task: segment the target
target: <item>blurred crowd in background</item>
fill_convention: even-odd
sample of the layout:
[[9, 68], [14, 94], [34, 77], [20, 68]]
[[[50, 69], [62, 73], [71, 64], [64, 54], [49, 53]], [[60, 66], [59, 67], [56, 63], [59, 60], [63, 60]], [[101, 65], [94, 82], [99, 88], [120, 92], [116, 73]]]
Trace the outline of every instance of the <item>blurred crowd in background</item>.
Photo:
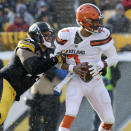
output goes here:
[[[130, 33], [131, 31], [131, 4], [130, 0], [78, 0], [49, 0], [0, 0], [0, 32], [27, 32], [30, 25], [35, 22], [38, 21], [42, 21], [47, 22], [52, 25], [56, 32], [61, 28], [75, 24], [76, 26], [75, 17], [75, 11], [77, 7], [81, 4], [89, 2], [95, 4], [100, 8], [103, 13], [104, 18], [103, 23], [104, 25], [112, 31], [112, 33]], [[5, 40], [7, 34], [2, 34], [1, 43], [2, 44], [6, 45], [11, 42]], [[12, 41], [11, 45], [14, 42], [16, 46], [17, 42], [15, 41], [16, 42]], [[16, 36], [11, 36], [16, 40], [18, 38], [14, 38]], [[7, 49], [9, 50], [11, 48], [5, 48], [4, 50]], [[3, 50], [3, 47], [2, 49], [0, 45], [0, 50]]]
[[56, 22], [57, 22], [55, 9], [51, 0], [46, 1], [42, 0], [35, 1], [35, 0], [1, 0], [0, 3], [0, 31], [6, 31], [10, 32], [13, 31], [17, 32], [22, 31], [28, 31], [29, 26], [33, 23], [37, 21], [43, 21], [48, 22], [57, 28], [57, 26]]
[[[113, 32], [111, 33], [130, 33], [131, 31], [131, 4], [130, 0], [61, 0], [31, 0], [0, 0], [0, 32], [27, 32], [30, 25], [35, 22], [38, 21], [42, 21], [47, 22], [52, 25], [56, 32], [61, 28], [74, 25], [74, 24], [77, 25], [75, 19], [75, 11], [77, 7], [81, 4], [89, 2], [95, 4], [100, 8], [103, 13], [104, 18], [103, 20], [103, 24]], [[11, 34], [0, 33], [0, 50], [10, 50], [14, 49], [18, 41], [19, 40], [24, 37], [26, 36], [24, 35], [18, 35], [17, 37], [15, 33]], [[14, 47], [8, 47], [8, 43], [11, 43], [11, 45], [15, 45]], [[6, 47], [2, 48], [2, 46], [3, 45]], [[10, 40], [7, 39], [12, 39]]]
[[[62, 12], [59, 12], [58, 8], [60, 8], [58, 4], [59, 0], [11, 0], [0, 0], [0, 32], [4, 31], [13, 32], [18, 32], [22, 31], [26, 32], [31, 24], [37, 21], [42, 21], [49, 22], [55, 29], [59, 28], [58, 23], [60, 22], [56, 22], [60, 20], [58, 20], [59, 14]], [[113, 33], [131, 32], [129, 29], [131, 21], [131, 4], [130, 0], [82, 0], [77, 0], [73, 2], [74, 6], [71, 6], [72, 10], [74, 8], [75, 4], [82, 4], [88, 2], [93, 3], [99, 6], [99, 7], [105, 16], [104, 24], [107, 24], [113, 26], [112, 29]], [[69, 12], [75, 16], [75, 11], [70, 11], [69, 7], [70, 6], [66, 7]], [[66, 5], [63, 0], [63, 9], [64, 9]], [[68, 16], [66, 17], [63, 16], [63, 19], [68, 19]], [[73, 3], [67, 0], [68, 3], [71, 4]], [[70, 20], [70, 24], [72, 22], [71, 18]]]

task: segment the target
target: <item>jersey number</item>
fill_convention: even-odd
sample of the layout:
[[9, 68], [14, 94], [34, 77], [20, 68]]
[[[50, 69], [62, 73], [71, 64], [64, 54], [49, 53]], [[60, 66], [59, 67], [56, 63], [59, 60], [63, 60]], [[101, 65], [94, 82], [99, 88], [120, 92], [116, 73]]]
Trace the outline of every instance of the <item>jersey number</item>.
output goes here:
[[80, 64], [80, 58], [79, 60], [78, 55], [70, 54], [67, 55], [68, 59], [74, 58], [74, 59], [76, 63], [76, 64]]

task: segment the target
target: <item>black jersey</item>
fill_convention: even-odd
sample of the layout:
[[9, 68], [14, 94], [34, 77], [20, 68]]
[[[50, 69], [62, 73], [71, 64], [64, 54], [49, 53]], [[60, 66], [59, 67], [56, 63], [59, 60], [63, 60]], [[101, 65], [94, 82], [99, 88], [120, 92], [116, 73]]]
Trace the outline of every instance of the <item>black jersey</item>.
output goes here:
[[[17, 93], [16, 101], [17, 100], [18, 100], [20, 95], [33, 85], [36, 80], [38, 74], [45, 72], [50, 68], [57, 63], [54, 59], [51, 59], [47, 60], [47, 58], [50, 58], [50, 53], [53, 53], [53, 51], [54, 50], [46, 48], [48, 49], [43, 53], [41, 50], [41, 49], [38, 44], [34, 41], [28, 38], [28, 39], [21, 40], [18, 44], [18, 45], [14, 51], [13, 55], [8, 65], [3, 68], [2, 67], [1, 73], [4, 78], [9, 81], [9, 82], [14, 88]], [[21, 61], [18, 55], [17, 56], [17, 51], [20, 47], [22, 50], [26, 50], [32, 52], [38, 56], [39, 57], [32, 57], [24, 62], [24, 65]]]

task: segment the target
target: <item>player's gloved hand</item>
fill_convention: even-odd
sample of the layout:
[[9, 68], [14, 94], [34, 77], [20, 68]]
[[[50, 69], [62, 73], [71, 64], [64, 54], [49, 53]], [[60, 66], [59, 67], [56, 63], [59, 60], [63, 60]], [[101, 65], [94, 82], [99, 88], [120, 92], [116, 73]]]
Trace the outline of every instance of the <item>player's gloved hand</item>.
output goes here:
[[73, 71], [74, 72], [79, 75], [81, 75], [85, 72], [81, 70], [81, 65], [80, 64], [76, 64], [78, 65], [74, 66]]
[[88, 82], [93, 78], [92, 75], [91, 75], [89, 70], [90, 66], [89, 67], [88, 62], [84, 62], [79, 64], [78, 63], [75, 67], [74, 65], [73, 72], [74, 72], [79, 75], [79, 76], [84, 82]]
[[91, 67], [89, 69], [91, 75], [94, 76], [98, 74], [99, 74], [99, 73], [104, 67], [105, 69], [107, 65], [108, 64], [102, 61], [101, 61], [97, 63], [89, 63], [89, 64]]
[[61, 64], [66, 63], [66, 54], [64, 53], [59, 53], [55, 56], [57, 59], [59, 64], [60, 63]]

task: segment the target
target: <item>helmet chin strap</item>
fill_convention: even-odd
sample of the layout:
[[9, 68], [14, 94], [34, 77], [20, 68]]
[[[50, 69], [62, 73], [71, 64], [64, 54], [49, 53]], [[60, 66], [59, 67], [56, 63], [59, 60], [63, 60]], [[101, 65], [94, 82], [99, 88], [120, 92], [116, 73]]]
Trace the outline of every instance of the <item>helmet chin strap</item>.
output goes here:
[[85, 28], [84, 28], [86, 31], [93, 34], [97, 32], [95, 32], [91, 31]]
[[91, 31], [85, 28], [84, 28], [86, 31], [92, 33], [92, 34], [97, 33], [98, 33], [98, 30]]

